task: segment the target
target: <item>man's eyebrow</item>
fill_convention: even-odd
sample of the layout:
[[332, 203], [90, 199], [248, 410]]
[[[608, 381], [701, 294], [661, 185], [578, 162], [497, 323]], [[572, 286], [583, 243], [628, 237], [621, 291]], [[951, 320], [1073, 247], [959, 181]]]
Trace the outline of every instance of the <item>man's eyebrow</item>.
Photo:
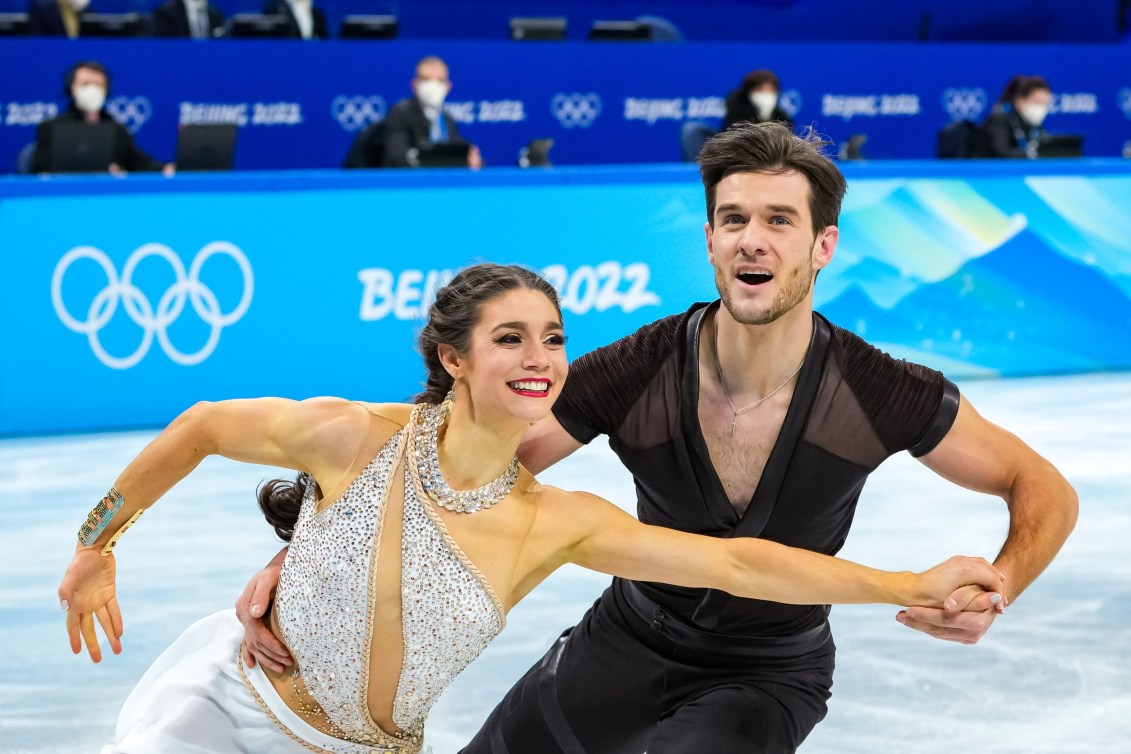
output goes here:
[[716, 207], [715, 212], [716, 215], [723, 213], [732, 211], [741, 210], [738, 204], [734, 203], [726, 203]]
[[781, 214], [789, 214], [795, 216], [800, 216], [800, 212], [796, 208], [791, 205], [769, 205], [766, 209], [771, 212]]

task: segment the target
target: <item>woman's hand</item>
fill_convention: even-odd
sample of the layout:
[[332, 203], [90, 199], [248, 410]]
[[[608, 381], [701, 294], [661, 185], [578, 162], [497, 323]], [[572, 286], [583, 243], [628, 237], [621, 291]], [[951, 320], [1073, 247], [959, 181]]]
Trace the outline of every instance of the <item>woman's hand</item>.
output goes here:
[[99, 663], [102, 657], [94, 626], [94, 617], [98, 619], [114, 654], [120, 654], [123, 624], [116, 598], [115, 578], [116, 562], [113, 555], [101, 556], [98, 549], [79, 547], [65, 574], [58, 591], [61, 608], [67, 612], [66, 625], [73, 653], [80, 654], [85, 640], [92, 662]]
[[[985, 559], [960, 556], [955, 556], [916, 576], [919, 597], [907, 604], [957, 611], [974, 609], [969, 604], [978, 603], [977, 609], [986, 609], [994, 605], [1000, 613], [1008, 602], [1005, 592], [1005, 576]], [[960, 588], [972, 586], [984, 590], [981, 594], [968, 601], [968, 605], [959, 605], [955, 597]], [[962, 592], [972, 591], [967, 589]]]

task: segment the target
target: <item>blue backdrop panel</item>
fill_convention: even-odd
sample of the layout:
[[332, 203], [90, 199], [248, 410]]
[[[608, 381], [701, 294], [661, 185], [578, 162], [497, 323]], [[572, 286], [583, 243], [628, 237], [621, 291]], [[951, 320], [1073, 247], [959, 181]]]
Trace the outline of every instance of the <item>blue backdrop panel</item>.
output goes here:
[[[648, 322], [715, 295], [704, 246], [702, 190], [691, 165], [633, 168], [407, 172], [247, 174], [215, 177], [15, 179], [0, 180], [0, 263], [10, 284], [0, 302], [0, 434], [56, 432], [162, 424], [196, 400], [272, 394], [295, 397], [328, 394], [375, 400], [402, 400], [418, 390], [424, 375], [412, 345], [432, 293], [454, 269], [477, 260], [524, 263], [544, 272], [562, 293], [572, 358]], [[841, 219], [842, 244], [817, 284], [817, 309], [889, 351], [945, 369], [951, 376], [1004, 375], [1131, 368], [1131, 170], [1125, 161], [1086, 161], [1041, 163], [900, 163], [848, 166], [849, 194]]]
[[173, 159], [178, 124], [235, 121], [240, 127], [236, 153], [236, 169], [330, 168], [340, 165], [356, 132], [408, 94], [414, 63], [425, 54], [442, 54], [450, 63], [454, 85], [448, 106], [466, 137], [479, 144], [489, 165], [514, 166], [520, 148], [534, 138], [554, 138], [551, 159], [557, 164], [641, 163], [679, 160], [680, 126], [693, 119], [720, 126], [725, 95], [754, 67], [773, 67], [783, 79], [783, 103], [799, 125], [813, 125], [839, 143], [856, 134], [867, 135], [863, 154], [871, 158], [933, 158], [937, 130], [955, 118], [983, 119], [1006, 81], [1017, 72], [1046, 74], [1056, 94], [1049, 130], [1084, 134], [1088, 156], [1119, 156], [1131, 138], [1131, 45], [853, 44], [714, 43], [632, 44], [435, 41], [354, 42], [138, 40], [8, 40], [0, 46], [0, 67], [19, 74], [0, 77], [0, 170], [14, 171], [18, 151], [35, 137], [35, 124], [60, 110], [62, 73], [76, 60], [95, 57], [115, 74], [109, 107], [133, 130], [139, 144], [161, 160]]

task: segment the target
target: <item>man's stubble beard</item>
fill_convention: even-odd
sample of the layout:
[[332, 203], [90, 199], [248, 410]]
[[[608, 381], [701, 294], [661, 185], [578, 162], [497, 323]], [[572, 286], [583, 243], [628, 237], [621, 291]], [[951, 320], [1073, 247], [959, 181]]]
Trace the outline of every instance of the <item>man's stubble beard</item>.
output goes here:
[[767, 308], [754, 311], [748, 311], [736, 308], [730, 296], [730, 288], [721, 278], [721, 272], [716, 268], [716, 286], [723, 304], [734, 320], [743, 325], [766, 325], [775, 321], [793, 309], [806, 298], [812, 288], [814, 277], [812, 270], [812, 251], [807, 265], [800, 265], [790, 270], [784, 285]]

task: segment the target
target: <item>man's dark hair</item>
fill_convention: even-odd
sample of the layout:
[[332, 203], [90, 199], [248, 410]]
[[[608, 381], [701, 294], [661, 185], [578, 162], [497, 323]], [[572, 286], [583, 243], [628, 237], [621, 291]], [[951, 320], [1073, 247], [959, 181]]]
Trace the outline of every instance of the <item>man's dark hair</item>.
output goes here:
[[71, 66], [65, 74], [64, 81], [63, 93], [66, 98], [72, 99], [72, 94], [71, 90], [77, 73], [80, 69], [85, 69], [92, 70], [102, 75], [106, 80], [107, 93], [109, 93], [111, 81], [111, 77], [107, 68], [97, 61], [88, 60], [86, 61], [80, 61]]
[[713, 229], [717, 184], [729, 175], [742, 172], [754, 172], [778, 174], [796, 171], [807, 178], [810, 188], [809, 206], [815, 235], [826, 227], [838, 224], [839, 213], [846, 188], [845, 178], [824, 151], [831, 143], [809, 128], [801, 136], [795, 135], [787, 125], [775, 121], [763, 123], [739, 123], [707, 140], [698, 156], [698, 161], [706, 195], [708, 222]]
[[780, 91], [781, 87], [779, 78], [773, 71], [766, 69], [757, 69], [747, 74], [743, 80], [743, 91], [749, 93], [765, 84], [772, 84], [775, 89]]

